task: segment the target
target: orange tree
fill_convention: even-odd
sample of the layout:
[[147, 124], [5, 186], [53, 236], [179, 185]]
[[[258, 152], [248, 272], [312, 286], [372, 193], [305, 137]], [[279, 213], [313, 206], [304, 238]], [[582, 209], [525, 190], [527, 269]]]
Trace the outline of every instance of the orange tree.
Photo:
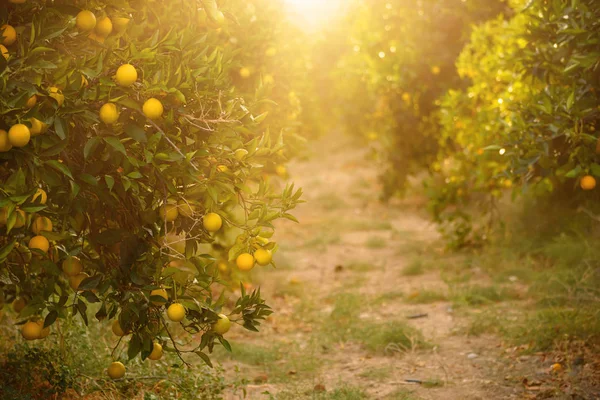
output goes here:
[[[270, 263], [275, 244], [264, 239], [257, 247], [255, 237], [271, 237], [275, 218], [288, 218], [302, 193], [289, 186], [277, 195], [262, 178], [262, 165], [284, 147], [280, 137], [272, 136], [245, 105], [230, 78], [236, 55], [245, 50], [231, 45], [223, 31], [237, 20], [226, 4], [219, 6], [214, 0], [169, 2], [153, 1], [54, 1], [12, 0], [1, 7], [0, 108], [1, 210], [0, 295], [18, 311], [21, 333], [28, 341], [46, 337], [58, 319], [80, 317], [86, 325], [92, 320], [113, 319], [112, 330], [127, 347], [127, 357], [160, 358], [163, 346], [181, 356], [182, 351], [196, 352], [206, 363], [216, 341], [230, 348], [223, 336], [233, 321], [253, 331], [271, 311], [257, 291], [248, 294], [243, 290], [229, 315], [222, 314], [223, 298], [215, 298], [215, 258], [205, 249], [232, 228], [245, 233], [228, 251], [228, 258], [243, 270]], [[172, 328], [176, 324], [191, 335], [202, 335], [193, 348], [180, 349], [173, 339]], [[125, 373], [125, 367], [117, 361], [107, 369], [110, 376], [117, 379]], [[95, 316], [88, 315], [88, 306], [94, 303]]]
[[347, 52], [339, 60], [336, 80], [339, 84], [337, 90], [342, 99], [341, 116], [349, 129], [371, 140], [379, 142], [377, 155], [387, 167], [381, 178], [384, 184], [384, 197], [388, 198], [403, 188], [408, 175], [425, 169], [436, 155], [440, 130], [437, 114], [439, 107], [438, 99], [448, 88], [459, 87], [463, 84], [454, 67], [454, 62], [468, 36], [470, 25], [496, 15], [506, 8], [502, 1], [480, 0], [476, 1], [446, 0], [421, 1], [411, 0], [387, 0], [365, 1], [357, 0], [342, 23], [349, 26]]
[[[598, 137], [596, 127], [600, 112], [599, 108], [598, 47], [600, 4], [591, 0], [574, 2], [514, 2], [515, 14], [510, 18], [499, 17], [475, 29], [468, 44], [458, 58], [457, 67], [460, 76], [470, 81], [470, 85], [462, 90], [451, 91], [442, 98], [441, 123], [443, 127], [438, 161], [432, 165], [435, 176], [429, 187], [432, 209], [437, 219], [442, 223], [453, 244], [460, 245], [479, 241], [493, 220], [495, 205], [506, 188], [512, 188], [515, 195], [523, 191], [556, 203], [593, 206], [598, 197], [593, 190], [600, 173]], [[477, 221], [486, 216], [485, 223], [473, 226], [473, 209], [466, 205], [478, 203]]]

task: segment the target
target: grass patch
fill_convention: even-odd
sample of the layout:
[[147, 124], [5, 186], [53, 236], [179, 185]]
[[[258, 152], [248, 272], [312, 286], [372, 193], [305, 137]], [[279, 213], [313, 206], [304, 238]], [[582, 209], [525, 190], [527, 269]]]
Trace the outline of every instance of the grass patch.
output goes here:
[[361, 372], [358, 376], [365, 379], [372, 380], [380, 381], [387, 380], [390, 376], [393, 370], [389, 367], [382, 367], [380, 368], [372, 368]]
[[350, 221], [344, 224], [343, 227], [345, 230], [352, 231], [383, 231], [392, 230], [393, 228], [392, 224], [388, 221], [361, 220], [355, 221]]
[[359, 262], [352, 262], [345, 267], [349, 270], [359, 272], [366, 272], [371, 271], [377, 268], [374, 264], [369, 263], [365, 262]]
[[404, 276], [418, 276], [424, 274], [425, 270], [423, 261], [419, 259], [415, 259], [412, 261], [403, 269], [402, 274]]
[[407, 296], [405, 300], [407, 303], [414, 304], [428, 304], [437, 302], [446, 301], [448, 297], [443, 293], [437, 291], [422, 289], [424, 290], [419, 290], [412, 293]]
[[385, 303], [389, 301], [392, 301], [400, 299], [404, 297], [404, 293], [400, 291], [394, 291], [392, 292], [388, 292], [384, 293], [375, 299], [373, 303], [377, 305]]
[[355, 387], [347, 386], [336, 388], [331, 392], [326, 394], [322, 397], [316, 397], [324, 400], [362, 400], [368, 398], [366, 394], [362, 389]]
[[427, 347], [422, 335], [417, 329], [413, 328], [401, 321], [392, 321], [382, 322], [368, 321], [359, 317], [364, 309], [366, 303], [364, 298], [358, 295], [347, 293], [336, 296], [333, 312], [324, 320], [321, 332], [326, 340], [333, 342], [356, 342], [361, 344], [370, 352], [382, 354], [390, 354], [405, 351], [417, 347]]
[[600, 344], [600, 318], [598, 318], [598, 309], [594, 310], [588, 308], [578, 309], [550, 308], [535, 311], [526, 317], [519, 323], [508, 326], [504, 329], [504, 333], [519, 344], [531, 344], [529, 351], [543, 351], [551, 349], [561, 341], [580, 340], [586, 341], [590, 345]]
[[265, 347], [249, 343], [232, 343], [232, 353], [221, 351], [218, 354], [224, 358], [228, 358], [237, 361], [250, 365], [264, 365], [273, 363], [281, 359], [281, 355], [277, 346], [273, 346]]
[[419, 398], [414, 395], [413, 392], [407, 389], [399, 389], [391, 393], [384, 398], [384, 400], [418, 400]]
[[368, 238], [365, 244], [366, 247], [372, 249], [381, 249], [386, 247], [387, 243], [385, 239], [377, 236], [373, 236]]
[[336, 193], [324, 193], [312, 201], [312, 203], [317, 204], [326, 211], [330, 211], [342, 208], [347, 207], [347, 203]]
[[318, 234], [304, 242], [303, 247], [310, 249], [310, 248], [324, 251], [329, 245], [337, 244], [341, 243], [341, 238], [338, 232], [323, 230], [319, 230]]
[[518, 293], [512, 289], [504, 287], [494, 286], [467, 285], [451, 288], [450, 293], [450, 300], [457, 306], [481, 306], [508, 300], [514, 300], [519, 298]]

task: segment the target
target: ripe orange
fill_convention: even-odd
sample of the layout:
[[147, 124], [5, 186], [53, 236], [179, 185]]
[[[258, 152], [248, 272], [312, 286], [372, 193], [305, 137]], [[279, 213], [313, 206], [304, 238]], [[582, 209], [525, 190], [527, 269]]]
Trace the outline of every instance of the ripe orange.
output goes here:
[[0, 44], [0, 51], [5, 59], [8, 60], [10, 55], [9, 54], [8, 50], [5, 46]]
[[8, 139], [11, 145], [15, 147], [23, 147], [25, 146], [30, 142], [31, 134], [29, 129], [26, 125], [22, 124], [14, 124], [9, 130], [8, 135]]
[[13, 147], [8, 138], [8, 132], [5, 131], [0, 129], [0, 152], [5, 152], [9, 151]]
[[38, 235], [31, 238], [28, 245], [29, 249], [36, 249], [41, 251], [45, 253], [47, 253], [50, 245], [48, 240], [45, 236]]
[[236, 264], [239, 269], [243, 271], [248, 271], [252, 269], [254, 267], [255, 261], [254, 257], [251, 254], [247, 253], [243, 253], [238, 256], [236, 260]]
[[178, 322], [182, 321], [185, 317], [186, 312], [184, 306], [178, 303], [174, 303], [169, 306], [167, 310], [167, 315], [170, 320], [174, 322]]
[[37, 217], [36, 217], [33, 223], [31, 228], [33, 233], [37, 235], [38, 235], [43, 231], [52, 231], [53, 227], [52, 221], [48, 218], [43, 216], [39, 216]]
[[59, 107], [61, 107], [64, 103], [65, 97], [60, 89], [56, 87], [51, 87], [48, 89], [49, 95], [49, 97], [55, 99]]
[[126, 87], [131, 86], [137, 80], [138, 76], [137, 71], [133, 65], [129, 64], [122, 64], [117, 70], [115, 77], [117, 84], [121, 86]]
[[163, 354], [162, 346], [161, 345], [157, 343], [153, 343], [153, 349], [151, 353], [148, 357], [148, 359], [153, 360], [158, 360], [162, 358]]
[[33, 321], [27, 321], [21, 328], [21, 333], [24, 339], [29, 340], [34, 340], [39, 338], [42, 330], [42, 327], [37, 322]]
[[39, 188], [38, 188], [33, 196], [31, 201], [34, 203], [42, 204], [46, 204], [47, 200], [47, 194], [43, 189]]
[[34, 95], [27, 99], [27, 103], [25, 103], [25, 107], [29, 108], [33, 108], [37, 103], [37, 97], [34, 93]]
[[71, 275], [69, 278], [69, 284], [71, 288], [75, 291], [78, 291], [78, 289], [82, 281], [89, 277], [89, 275], [85, 273], [80, 273], [72, 277]]
[[95, 33], [101, 37], [105, 37], [109, 36], [113, 29], [113, 25], [111, 20], [107, 17], [103, 17], [97, 21], [95, 28]]
[[20, 297], [13, 299], [12, 306], [13, 310], [18, 314], [19, 313], [24, 309], [26, 305], [26, 301], [24, 298]]
[[30, 118], [29, 121], [31, 124], [31, 128], [29, 128], [31, 137], [32, 136], [36, 136], [40, 134], [45, 133], [48, 127], [49, 126], [45, 123], [41, 121], [36, 118]]
[[216, 232], [221, 228], [222, 224], [222, 219], [219, 214], [213, 213], [209, 213], [204, 216], [203, 221], [203, 225], [206, 230], [210, 232]]
[[581, 188], [584, 190], [591, 190], [595, 188], [596, 184], [596, 180], [593, 176], [589, 175], [585, 175], [587, 176], [582, 177], [580, 183]]
[[11, 25], [5, 24], [1, 26], [0, 27], [0, 35], [3, 36], [2, 44], [8, 46], [12, 45], [16, 40], [17, 38], [17, 34], [15, 29]]
[[19, 209], [15, 210], [14, 213], [16, 213], [16, 221], [14, 225], [14, 228], [21, 228], [25, 225], [26, 221], [26, 215], [24, 211]]
[[160, 118], [164, 111], [163, 105], [158, 99], [154, 98], [149, 98], [143, 105], [142, 110], [145, 116], [150, 119], [153, 120]]
[[119, 117], [119, 111], [114, 103], [105, 103], [100, 109], [99, 114], [101, 121], [108, 125], [115, 123]]
[[160, 306], [164, 304], [168, 299], [168, 294], [166, 290], [164, 289], [155, 289], [150, 292], [150, 297], [157, 296], [164, 298], [165, 302], [157, 301], [151, 301], [152, 304], [156, 306]]
[[245, 78], [243, 79], [250, 77], [251, 73], [250, 69], [249, 69], [246, 67], [242, 67], [239, 71], [239, 73], [240, 77]]
[[87, 10], [83, 10], [77, 14], [76, 19], [76, 25], [79, 30], [86, 32], [91, 31], [96, 25], [96, 17], [91, 11]]
[[126, 370], [124, 365], [120, 362], [113, 362], [107, 369], [107, 373], [110, 378], [113, 379], [118, 379], [122, 378], [125, 374]]

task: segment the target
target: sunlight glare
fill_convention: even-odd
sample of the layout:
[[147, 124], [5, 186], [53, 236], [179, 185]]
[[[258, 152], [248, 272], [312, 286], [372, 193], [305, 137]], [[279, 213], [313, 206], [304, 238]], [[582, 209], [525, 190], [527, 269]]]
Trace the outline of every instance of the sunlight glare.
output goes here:
[[309, 29], [313, 29], [333, 18], [341, 12], [344, 0], [285, 0], [291, 13], [298, 19], [298, 23]]

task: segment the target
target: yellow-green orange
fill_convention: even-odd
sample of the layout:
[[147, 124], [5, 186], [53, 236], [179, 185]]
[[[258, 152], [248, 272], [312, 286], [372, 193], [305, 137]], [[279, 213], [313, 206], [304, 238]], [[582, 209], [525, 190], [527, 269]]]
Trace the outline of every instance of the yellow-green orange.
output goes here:
[[256, 261], [259, 265], [264, 266], [268, 265], [272, 260], [272, 255], [270, 250], [259, 248], [254, 253], [254, 257]]
[[176, 204], [168, 204], [161, 206], [159, 212], [161, 219], [162, 219], [167, 222], [172, 222], [177, 218], [179, 214], [178, 207]]
[[195, 206], [184, 200], [179, 200], [177, 204], [178, 212], [180, 214], [185, 217], [189, 218], [192, 217], [195, 211]]
[[223, 314], [218, 314], [219, 319], [213, 326], [213, 331], [217, 333], [222, 335], [226, 333], [230, 330], [231, 326], [231, 322], [227, 316]]
[[81, 261], [78, 257], [74, 256], [69, 256], [62, 262], [62, 270], [67, 276], [72, 277], [79, 275], [83, 270], [83, 265]]
[[117, 319], [113, 321], [111, 328], [112, 331], [115, 335], [120, 337], [125, 336], [125, 332], [121, 327], [120, 323], [119, 323], [118, 319]]

